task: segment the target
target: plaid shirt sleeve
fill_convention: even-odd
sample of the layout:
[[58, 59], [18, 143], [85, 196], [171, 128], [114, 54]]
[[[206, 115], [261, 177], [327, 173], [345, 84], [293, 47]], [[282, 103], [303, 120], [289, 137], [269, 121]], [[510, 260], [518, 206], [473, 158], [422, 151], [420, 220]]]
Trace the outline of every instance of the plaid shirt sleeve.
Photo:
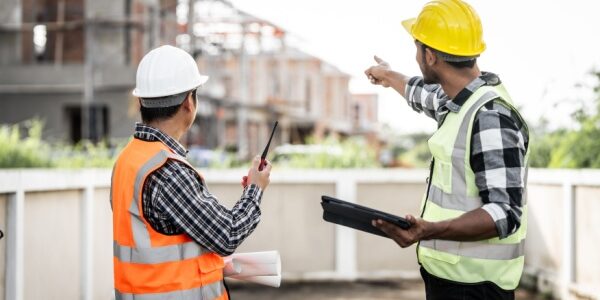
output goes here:
[[521, 119], [499, 101], [493, 101], [482, 107], [475, 117], [471, 141], [471, 154], [470, 163], [475, 174], [476, 184], [479, 190], [479, 194], [484, 204], [482, 208], [489, 213], [495, 222], [498, 234], [501, 239], [517, 231], [521, 224], [522, 206], [522, 201], [525, 188], [524, 178], [525, 174], [525, 156], [528, 145], [528, 134]]
[[242, 196], [232, 209], [228, 209], [219, 203], [216, 197], [209, 192], [206, 186], [196, 173], [183, 163], [170, 160], [161, 168], [151, 174], [144, 185], [143, 200], [144, 215], [154, 229], [165, 234], [175, 234], [186, 233], [199, 244], [220, 255], [225, 256], [232, 254], [241, 243], [254, 231], [260, 220], [261, 211], [259, 206], [262, 195], [261, 189], [255, 185], [250, 185], [244, 189]]
[[417, 76], [410, 79], [406, 86], [406, 100], [408, 105], [415, 111], [421, 113], [421, 112], [439, 122], [441, 118], [440, 110], [439, 108], [445, 105], [450, 99], [444, 92], [439, 84], [425, 84], [423, 78]]

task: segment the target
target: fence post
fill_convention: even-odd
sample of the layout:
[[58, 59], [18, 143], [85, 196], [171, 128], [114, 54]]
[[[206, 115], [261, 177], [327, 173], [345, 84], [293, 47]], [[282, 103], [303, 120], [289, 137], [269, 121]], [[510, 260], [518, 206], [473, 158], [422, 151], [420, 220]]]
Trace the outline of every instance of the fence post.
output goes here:
[[561, 299], [569, 299], [570, 297], [569, 289], [574, 280], [575, 268], [575, 206], [575, 186], [568, 180], [563, 183], [563, 201], [562, 205], [563, 217], [563, 222], [562, 226], [563, 230], [562, 256], [561, 277], [561, 284], [560, 289]]
[[[342, 279], [353, 280], [357, 278], [357, 251], [356, 232], [350, 228], [338, 225], [336, 225], [336, 271], [338, 278]], [[357, 185], [356, 178], [344, 174], [344, 176], [338, 176], [336, 182], [336, 197], [349, 202], [356, 202]]]
[[[90, 178], [93, 176], [88, 176], [87, 184], [83, 191], [83, 196], [81, 208], [81, 223], [82, 227], [81, 236], [81, 254], [82, 252], [81, 261], [81, 272], [82, 276], [81, 281], [81, 299], [88, 300], [93, 299], [93, 234], [94, 213], [93, 215], [94, 207], [94, 187], [91, 183], [93, 178]], [[88, 174], [94, 175], [93, 174], [88, 171]]]
[[6, 275], [5, 284], [6, 282], [5, 299], [20, 300], [24, 299], [24, 223], [24, 191], [19, 183], [17, 190], [14, 194], [9, 195], [8, 200], [8, 211], [6, 239]]

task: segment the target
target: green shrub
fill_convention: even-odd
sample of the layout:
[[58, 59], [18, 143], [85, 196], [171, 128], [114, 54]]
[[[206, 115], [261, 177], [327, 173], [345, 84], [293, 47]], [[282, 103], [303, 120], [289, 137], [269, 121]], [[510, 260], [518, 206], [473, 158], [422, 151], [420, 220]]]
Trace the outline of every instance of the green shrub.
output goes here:
[[[0, 168], [108, 168], [112, 167], [115, 159], [123, 144], [115, 147], [108, 147], [107, 143], [102, 142], [95, 145], [89, 142], [83, 142], [75, 146], [56, 144], [52, 145], [42, 140], [43, 122], [39, 120], [35, 119], [18, 124], [10, 125], [0, 125]], [[26, 131], [26, 135], [21, 133]]]
[[348, 168], [371, 168], [380, 167], [375, 151], [367, 143], [365, 139], [357, 137], [350, 138], [340, 141], [330, 136], [320, 143], [316, 143], [310, 138], [307, 145], [292, 145], [287, 147], [293, 149], [286, 151], [286, 146], [282, 146], [274, 150], [273, 163], [280, 167], [295, 168], [313, 168], [320, 169], [325, 168], [329, 169]]
[[[20, 168], [49, 167], [52, 165], [48, 156], [49, 148], [41, 139], [43, 124], [39, 121], [28, 121], [23, 124], [7, 125], [0, 126], [0, 168]], [[23, 138], [21, 133], [22, 126], [26, 129], [27, 133]]]

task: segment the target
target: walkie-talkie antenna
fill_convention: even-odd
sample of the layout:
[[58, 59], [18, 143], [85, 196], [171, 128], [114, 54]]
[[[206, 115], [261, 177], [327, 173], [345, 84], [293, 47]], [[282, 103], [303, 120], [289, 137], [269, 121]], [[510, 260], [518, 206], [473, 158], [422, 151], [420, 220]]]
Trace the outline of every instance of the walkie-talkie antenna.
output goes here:
[[[269, 139], [267, 143], [261, 156], [261, 160], [258, 169], [261, 172], [266, 165], [267, 164], [266, 159], [270, 145], [278, 124], [277, 120], [274, 125]], [[242, 186], [246, 188], [247, 184], [248, 176], [243, 176], [242, 182]]]
[[278, 121], [276, 121], [272, 130], [270, 137], [262, 154], [261, 157], [262, 160], [266, 159], [270, 145], [271, 142], [277, 127], [278, 123]]

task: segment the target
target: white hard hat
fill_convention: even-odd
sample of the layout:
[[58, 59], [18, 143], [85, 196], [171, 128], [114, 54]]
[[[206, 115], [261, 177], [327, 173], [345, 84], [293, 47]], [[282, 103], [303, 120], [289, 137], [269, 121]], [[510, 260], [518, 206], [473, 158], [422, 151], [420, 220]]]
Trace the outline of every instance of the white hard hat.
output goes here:
[[179, 48], [167, 45], [164, 45], [154, 49], [145, 55], [138, 66], [136, 78], [136, 87], [133, 91], [134, 96], [142, 98], [154, 98], [174, 95], [195, 89], [205, 83], [209, 77], [200, 74], [197, 64], [190, 54]]

